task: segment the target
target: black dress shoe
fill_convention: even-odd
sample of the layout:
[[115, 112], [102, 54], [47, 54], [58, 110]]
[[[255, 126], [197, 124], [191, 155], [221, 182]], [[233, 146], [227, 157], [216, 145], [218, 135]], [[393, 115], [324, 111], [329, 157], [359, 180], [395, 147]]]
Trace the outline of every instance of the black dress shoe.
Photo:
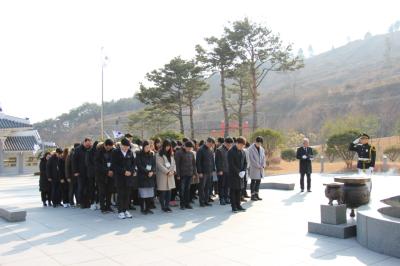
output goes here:
[[243, 197], [241, 197], [240, 201], [243, 202], [247, 202], [247, 200]]
[[210, 207], [208, 206], [212, 206], [213, 205], [209, 203], [205, 203], [204, 205]]
[[257, 200], [261, 201], [262, 199], [262, 197], [261, 199], [257, 193], [256, 196]]
[[238, 206], [238, 211], [243, 212], [247, 211], [246, 210], [246, 209], [240, 206], [239, 208]]
[[251, 199], [251, 201], [258, 201], [258, 199], [254, 196], [252, 196]]
[[166, 209], [168, 213], [171, 213], [172, 211], [168, 206]]
[[310, 189], [306, 191], [308, 192], [313, 192], [310, 190]]
[[183, 206], [180, 207], [181, 210], [185, 210], [185, 207]]
[[[200, 207], [205, 207], [207, 205], [202, 203], [201, 202]], [[208, 203], [207, 202], [207, 204], [208, 204]]]
[[194, 208], [190, 205], [186, 205], [185, 208], [188, 209], [192, 209]]
[[232, 209], [233, 214], [234, 213], [238, 213], [238, 210], [236, 209]]
[[301, 189], [301, 192], [304, 192], [304, 189]]
[[146, 211], [147, 214], [154, 214], [154, 212], [149, 209], [149, 210]]

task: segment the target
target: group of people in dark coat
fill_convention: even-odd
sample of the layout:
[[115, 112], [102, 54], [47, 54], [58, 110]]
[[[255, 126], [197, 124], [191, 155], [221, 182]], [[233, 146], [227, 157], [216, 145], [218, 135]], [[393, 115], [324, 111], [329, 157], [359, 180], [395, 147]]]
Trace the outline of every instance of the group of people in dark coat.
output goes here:
[[[132, 135], [128, 134], [117, 143], [109, 138], [102, 143], [94, 142], [89, 138], [85, 138], [81, 144], [75, 144], [71, 151], [58, 149], [51, 153], [45, 153], [40, 162], [40, 189], [43, 206], [89, 208], [93, 210], [100, 209], [102, 213], [118, 212], [118, 219], [132, 218], [130, 211], [136, 209], [134, 205], [139, 205], [142, 214], [153, 214], [156, 198], [160, 202], [161, 208], [166, 213], [171, 212], [175, 202], [179, 198], [181, 210], [193, 208], [194, 200], [198, 199], [200, 208], [212, 206], [213, 198], [218, 193], [221, 205], [230, 204], [233, 212], [245, 211], [241, 204], [248, 196], [246, 191], [247, 179], [251, 167], [246, 149], [251, 146], [244, 137], [219, 139], [217, 142], [211, 137], [199, 142], [185, 138], [181, 141], [169, 140], [138, 141], [133, 142]], [[252, 197], [252, 200], [261, 200], [261, 198]]]

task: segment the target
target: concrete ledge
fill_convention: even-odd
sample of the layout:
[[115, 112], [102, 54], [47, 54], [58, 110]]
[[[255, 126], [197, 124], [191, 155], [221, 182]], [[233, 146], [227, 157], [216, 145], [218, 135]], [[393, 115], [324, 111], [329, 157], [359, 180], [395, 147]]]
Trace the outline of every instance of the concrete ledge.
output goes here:
[[357, 241], [363, 246], [373, 251], [400, 258], [400, 218], [393, 218], [382, 214], [377, 211], [371, 210], [367, 211], [357, 211]]
[[271, 182], [267, 182], [265, 183], [261, 183], [260, 185], [260, 189], [270, 189], [287, 190], [294, 190], [295, 184], [296, 183], [285, 183]]
[[357, 231], [356, 229], [356, 225], [355, 221], [350, 221], [349, 223], [336, 225], [319, 223], [317, 222], [308, 222], [308, 232], [332, 237], [341, 238], [343, 239], [352, 237], [356, 236]]
[[16, 222], [25, 221], [26, 219], [26, 211], [22, 210], [9, 210], [2, 208], [0, 208], [0, 217], [4, 219], [9, 222]]

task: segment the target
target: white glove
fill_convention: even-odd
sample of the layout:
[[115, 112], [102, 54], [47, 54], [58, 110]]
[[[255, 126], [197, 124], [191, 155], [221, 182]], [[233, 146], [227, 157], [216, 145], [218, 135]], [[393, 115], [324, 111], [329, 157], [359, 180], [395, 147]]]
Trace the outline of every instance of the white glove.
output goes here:
[[244, 178], [244, 177], [246, 173], [245, 171], [243, 171], [239, 172], [239, 174], [240, 178]]
[[360, 140], [360, 138], [358, 138], [352, 142], [354, 143], [352, 144], [358, 144]]
[[305, 155], [302, 156], [303, 159], [307, 159], [307, 156]]

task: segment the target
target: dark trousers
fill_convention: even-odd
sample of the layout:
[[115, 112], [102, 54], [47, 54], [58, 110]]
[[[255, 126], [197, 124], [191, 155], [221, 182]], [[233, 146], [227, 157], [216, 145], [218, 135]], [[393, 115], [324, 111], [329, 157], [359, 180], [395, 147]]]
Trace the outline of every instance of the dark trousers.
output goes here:
[[192, 180], [192, 176], [182, 176], [180, 182], [180, 203], [181, 207], [185, 207], [185, 206], [189, 205], [191, 199], [190, 198], [190, 189]]
[[178, 181], [177, 176], [174, 176], [176, 187], [177, 188], [172, 189], [171, 192], [171, 201], [175, 201], [178, 194], [179, 194], [180, 199], [182, 197], [179, 189], [180, 187], [181, 180], [179, 180]]
[[169, 205], [171, 197], [171, 191], [169, 190], [165, 191], [160, 191], [160, 198], [159, 196], [161, 207], [163, 210], [169, 207]]
[[63, 204], [68, 204], [69, 202], [69, 186], [67, 182], [65, 180], [64, 183], [61, 183], [61, 195]]
[[212, 176], [209, 174], [203, 174], [203, 176], [204, 177], [200, 178], [199, 189], [199, 200], [200, 204], [203, 204], [208, 203], [209, 195], [211, 194], [209, 194], [211, 183]]
[[78, 190], [77, 197], [78, 195], [77, 201], [81, 206], [86, 208], [89, 207], [88, 188], [88, 178], [85, 176], [79, 176], [77, 177], [78, 183]]
[[240, 191], [242, 191], [241, 195], [242, 197], [247, 196], [247, 173], [246, 175], [243, 179], [243, 189]]
[[57, 204], [57, 205], [61, 204], [61, 184], [59, 180], [57, 180], [57, 181], [53, 179], [51, 183], [52, 187], [52, 193], [51, 191], [52, 199], [53, 204]]
[[74, 202], [74, 197], [77, 198], [77, 194], [76, 196], [77, 190], [77, 182], [73, 182], [71, 179], [71, 182], [68, 182], [68, 200], [71, 205], [75, 205], [74, 203], [75, 201]]
[[241, 205], [240, 198], [241, 200], [241, 189], [232, 189], [231, 187], [230, 191], [231, 203], [232, 210], [237, 210]]
[[300, 173], [300, 184], [301, 190], [304, 190], [304, 178], [306, 174], [307, 177], [307, 190], [310, 190], [311, 188], [311, 173]]
[[49, 202], [47, 203], [50, 204], [51, 204], [51, 199], [52, 201], [51, 195], [51, 191], [41, 191], [41, 199], [43, 203]]
[[252, 179], [251, 182], [250, 186], [251, 190], [251, 194], [252, 196], [259, 193], [259, 191], [261, 180], [259, 179]]
[[227, 201], [229, 197], [228, 177], [228, 175], [224, 173], [223, 175], [219, 175], [218, 178], [218, 187], [219, 197], [220, 201], [225, 200], [223, 201]]
[[150, 210], [152, 205], [151, 200], [153, 198], [142, 198], [138, 199], [140, 200], [140, 207], [142, 212], [147, 211], [149, 211]]
[[196, 192], [198, 189], [198, 184], [191, 184], [190, 187], [190, 200], [192, 201], [194, 200], [196, 196]]
[[114, 184], [113, 179], [107, 176], [102, 179], [104, 180], [99, 180], [98, 185], [98, 193], [100, 205], [100, 209], [103, 211], [111, 209], [111, 197], [113, 189]]
[[94, 177], [88, 177], [88, 199], [90, 204], [93, 204], [98, 202], [98, 196], [96, 184], [95, 179]]
[[121, 183], [117, 184], [118, 202], [118, 211], [119, 213], [127, 211], [129, 209], [130, 195], [131, 187], [127, 186], [128, 185], [124, 182], [119, 182]]

